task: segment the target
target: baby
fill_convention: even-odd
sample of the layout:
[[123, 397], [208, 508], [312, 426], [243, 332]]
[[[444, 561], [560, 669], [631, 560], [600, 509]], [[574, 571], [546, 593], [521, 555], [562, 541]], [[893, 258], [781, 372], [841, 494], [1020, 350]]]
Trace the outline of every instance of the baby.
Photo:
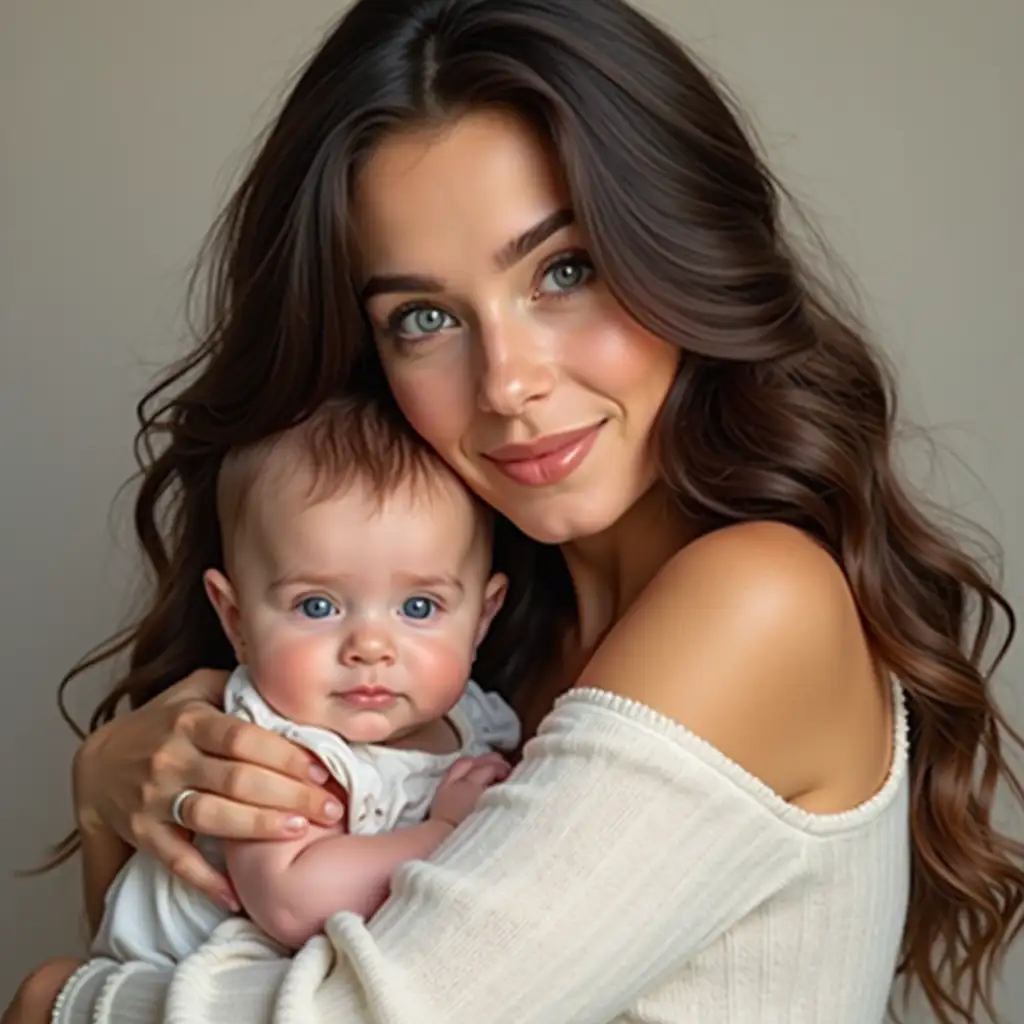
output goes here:
[[[195, 840], [212, 861], [226, 868], [245, 911], [271, 938], [297, 949], [340, 909], [370, 915], [386, 897], [393, 871], [405, 861], [426, 858], [466, 815], [485, 786], [504, 777], [508, 765], [494, 752], [515, 750], [521, 734], [515, 714], [498, 696], [485, 693], [468, 678], [475, 652], [504, 599], [507, 580], [491, 571], [491, 516], [442, 463], [394, 428], [374, 409], [338, 401], [325, 404], [309, 420], [267, 441], [229, 454], [219, 471], [218, 504], [224, 567], [206, 572], [206, 591], [237, 656], [238, 666], [227, 684], [224, 710], [289, 738], [314, 752], [346, 794], [346, 818], [335, 828], [314, 827], [297, 840], [220, 843], [201, 837]], [[93, 955], [171, 965], [193, 952], [230, 913], [167, 871], [154, 857], [138, 852], [112, 883]]]

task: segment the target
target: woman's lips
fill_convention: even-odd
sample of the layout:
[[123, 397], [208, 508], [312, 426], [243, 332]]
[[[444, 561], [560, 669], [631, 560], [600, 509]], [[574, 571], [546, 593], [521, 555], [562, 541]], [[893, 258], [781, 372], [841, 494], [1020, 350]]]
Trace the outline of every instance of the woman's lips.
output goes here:
[[549, 486], [565, 480], [580, 466], [590, 452], [604, 424], [603, 422], [576, 430], [548, 435], [528, 443], [506, 445], [492, 451], [487, 456], [501, 472], [518, 484], [533, 487]]

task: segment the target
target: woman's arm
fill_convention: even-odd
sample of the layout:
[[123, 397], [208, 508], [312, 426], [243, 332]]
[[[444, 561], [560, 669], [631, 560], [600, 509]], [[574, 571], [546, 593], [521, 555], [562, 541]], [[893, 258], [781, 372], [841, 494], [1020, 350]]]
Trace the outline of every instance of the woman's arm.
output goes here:
[[569, 1020], [609, 1021], [625, 1011], [638, 996], [760, 904], [799, 877], [804, 865], [804, 836], [765, 810], [708, 761], [701, 742], [651, 711], [607, 693], [582, 690], [565, 698], [524, 751], [524, 760], [505, 783], [488, 791], [476, 812], [454, 833], [436, 860], [405, 865], [395, 876], [391, 898], [368, 924], [354, 914], [339, 914], [289, 962], [260, 941], [258, 931], [247, 921], [230, 921], [176, 972], [113, 967], [107, 996], [98, 1006], [65, 999], [70, 1021], [152, 1024], [159, 1021], [219, 1022], [226, 1019], [343, 1024], [561, 1024]]
[[[683, 709], [726, 746], [734, 760], [757, 767], [785, 796], [814, 786], [814, 750], [841, 673], [848, 598], [824, 556], [803, 540], [763, 563], [756, 549], [705, 547], [669, 566], [610, 636], [584, 676], [589, 685], [562, 698], [506, 784], [491, 790], [435, 861], [408, 865], [396, 874], [392, 897], [368, 925], [352, 914], [340, 914], [289, 963], [261, 944], [249, 923], [229, 922], [177, 972], [131, 971], [114, 979], [95, 1019], [145, 1023], [162, 1020], [217, 1021], [225, 1018], [365, 1024], [522, 1024], [561, 1024], [570, 1019], [608, 1021], [622, 1013], [643, 993], [803, 875], [811, 838], [778, 815], [759, 782], [699, 736], [645, 705]], [[826, 683], [822, 659], [832, 668]]]
[[49, 1024], [53, 1005], [63, 987], [83, 962], [77, 959], [62, 958], [49, 961], [32, 971], [23, 981], [15, 993], [11, 1002], [0, 1017], [0, 1024]]
[[106, 894], [115, 877], [130, 855], [130, 848], [113, 831], [108, 829], [101, 823], [95, 823], [89, 828], [79, 825], [81, 838], [82, 876], [86, 917], [90, 939], [95, 937], [103, 917]]

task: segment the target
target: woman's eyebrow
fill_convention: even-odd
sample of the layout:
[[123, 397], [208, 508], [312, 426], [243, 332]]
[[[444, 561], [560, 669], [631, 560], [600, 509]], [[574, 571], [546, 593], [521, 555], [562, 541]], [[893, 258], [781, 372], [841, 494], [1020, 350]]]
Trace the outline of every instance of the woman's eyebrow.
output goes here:
[[[493, 265], [500, 271], [508, 270], [523, 259], [555, 233], [573, 223], [575, 219], [573, 211], [567, 207], [555, 211], [501, 247], [492, 258]], [[442, 280], [432, 276], [408, 273], [374, 275], [367, 280], [360, 293], [361, 302], [365, 302], [379, 294], [420, 292], [433, 293], [444, 291], [445, 286]]]
[[556, 232], [573, 223], [575, 218], [572, 210], [567, 207], [555, 211], [521, 234], [504, 245], [492, 258], [493, 265], [500, 271], [509, 269], [524, 258]]

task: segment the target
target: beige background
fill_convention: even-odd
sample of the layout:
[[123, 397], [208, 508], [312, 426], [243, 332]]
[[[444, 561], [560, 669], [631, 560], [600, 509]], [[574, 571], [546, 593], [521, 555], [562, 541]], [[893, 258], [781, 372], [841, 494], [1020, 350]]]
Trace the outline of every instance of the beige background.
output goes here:
[[[134, 564], [124, 502], [109, 516], [114, 492], [132, 468], [133, 405], [150, 374], [180, 351], [184, 277], [204, 231], [298, 61], [340, 9], [340, 0], [91, 0], [4, 0], [0, 6], [0, 631], [4, 696], [0, 720], [0, 820], [7, 827], [0, 862], [0, 1004], [35, 960], [72, 949], [79, 907], [73, 868], [30, 883], [11, 877], [69, 824], [67, 769], [73, 743], [54, 710], [55, 682], [76, 656], [129, 615]], [[1024, 118], [1024, 4], [1015, 0], [646, 0], [645, 6], [671, 25], [723, 72], [755, 116], [783, 176], [805, 199], [861, 281], [871, 319], [904, 373], [907, 409], [976, 473], [950, 461], [929, 481], [937, 492], [996, 531], [1006, 545], [1010, 597], [1024, 598], [1024, 480], [1018, 456], [1023, 396], [1019, 305], [1024, 279]], [[1016, 949], [999, 999], [1009, 1021], [1024, 1021], [1024, 953]], [[1024, 666], [1019, 645], [1003, 674], [1016, 687]], [[79, 709], [90, 703], [89, 684], [80, 686]]]

